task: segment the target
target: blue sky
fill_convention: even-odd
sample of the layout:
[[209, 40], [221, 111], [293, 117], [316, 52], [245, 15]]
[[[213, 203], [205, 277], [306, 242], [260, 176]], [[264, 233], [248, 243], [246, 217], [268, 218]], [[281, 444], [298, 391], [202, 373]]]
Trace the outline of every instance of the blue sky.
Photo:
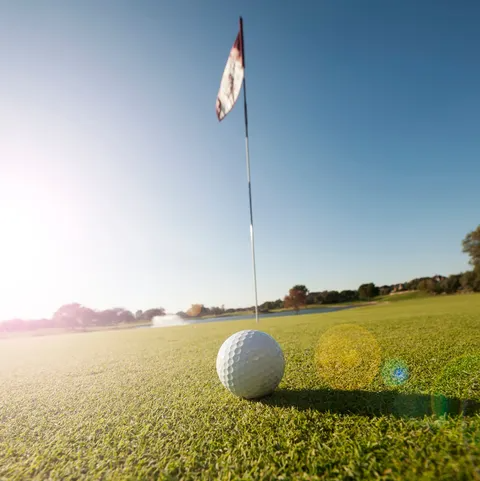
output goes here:
[[0, 242], [0, 318], [48, 316], [63, 303], [76, 301], [98, 309], [120, 305], [133, 310], [161, 305], [174, 312], [195, 303], [233, 307], [253, 304], [243, 121], [241, 104], [220, 124], [215, 117], [215, 100], [227, 56], [237, 33], [239, 14], [244, 16], [254, 212], [260, 302], [282, 297], [294, 283], [305, 283], [310, 290], [357, 288], [362, 282], [394, 283], [425, 275], [457, 273], [468, 268], [466, 256], [461, 253], [461, 239], [479, 224], [480, 128], [480, 66], [478, 59], [480, 8], [479, 2], [415, 1], [230, 2], [90, 0], [1, 1], [0, 6], [0, 55], [4, 66], [0, 78], [0, 219], [3, 233]]

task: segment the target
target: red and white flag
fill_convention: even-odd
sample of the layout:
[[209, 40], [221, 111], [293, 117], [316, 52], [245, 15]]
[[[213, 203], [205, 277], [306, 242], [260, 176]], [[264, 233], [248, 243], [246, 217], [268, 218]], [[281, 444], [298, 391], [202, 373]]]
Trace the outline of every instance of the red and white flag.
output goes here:
[[219, 122], [231, 111], [239, 96], [244, 76], [244, 52], [242, 38], [242, 33], [240, 30], [230, 52], [222, 78], [216, 102], [216, 112]]

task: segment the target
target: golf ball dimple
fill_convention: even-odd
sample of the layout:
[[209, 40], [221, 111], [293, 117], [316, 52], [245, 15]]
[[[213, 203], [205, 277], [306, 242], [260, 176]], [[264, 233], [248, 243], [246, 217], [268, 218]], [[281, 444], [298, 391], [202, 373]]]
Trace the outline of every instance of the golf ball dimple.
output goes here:
[[260, 398], [269, 394], [275, 390], [283, 377], [285, 366], [284, 356], [281, 347], [271, 336], [263, 332], [254, 330], [244, 330], [234, 334], [225, 341], [220, 348], [217, 356], [216, 367], [219, 378], [224, 387], [237, 396], [248, 399]]

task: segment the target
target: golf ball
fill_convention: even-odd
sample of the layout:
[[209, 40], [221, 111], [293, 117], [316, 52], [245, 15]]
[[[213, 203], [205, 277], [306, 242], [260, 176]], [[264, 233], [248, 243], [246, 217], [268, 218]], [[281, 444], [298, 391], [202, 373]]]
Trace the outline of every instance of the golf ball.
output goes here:
[[216, 368], [220, 381], [230, 392], [239, 397], [249, 399], [260, 398], [274, 391], [279, 384], [284, 374], [285, 362], [282, 350], [278, 343], [269, 335], [263, 332], [254, 330], [243, 330], [232, 335], [222, 344], [217, 355]]

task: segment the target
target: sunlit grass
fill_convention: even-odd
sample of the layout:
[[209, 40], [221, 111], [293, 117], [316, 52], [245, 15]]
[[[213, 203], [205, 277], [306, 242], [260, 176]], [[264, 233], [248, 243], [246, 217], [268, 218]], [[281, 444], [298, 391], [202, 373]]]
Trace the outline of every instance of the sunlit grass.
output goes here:
[[361, 389], [369, 386], [378, 373], [381, 362], [381, 348], [375, 336], [366, 329], [358, 325], [352, 324], [342, 324], [329, 328], [321, 337], [316, 348], [316, 367], [318, 373], [327, 386], [337, 389]]
[[[473, 295], [414, 300], [332, 313], [262, 319], [258, 327], [253, 320], [225, 322], [182, 327], [87, 333], [0, 340], [0, 479], [68, 480], [73, 479], [385, 479], [480, 479], [480, 421], [475, 402], [480, 400], [480, 296]], [[254, 402], [237, 399], [222, 387], [215, 372], [215, 358], [222, 341], [238, 330], [257, 327], [273, 335], [283, 348], [287, 362], [285, 376], [278, 390], [270, 398]], [[361, 388], [355, 382], [354, 370], [367, 361], [362, 356], [375, 354], [375, 348], [359, 348], [350, 342], [347, 353], [338, 357], [345, 376], [340, 390], [319, 371], [316, 354], [321, 337], [344, 323], [368, 330], [380, 350], [381, 365]], [[397, 366], [408, 367], [408, 375], [391, 380]]]

